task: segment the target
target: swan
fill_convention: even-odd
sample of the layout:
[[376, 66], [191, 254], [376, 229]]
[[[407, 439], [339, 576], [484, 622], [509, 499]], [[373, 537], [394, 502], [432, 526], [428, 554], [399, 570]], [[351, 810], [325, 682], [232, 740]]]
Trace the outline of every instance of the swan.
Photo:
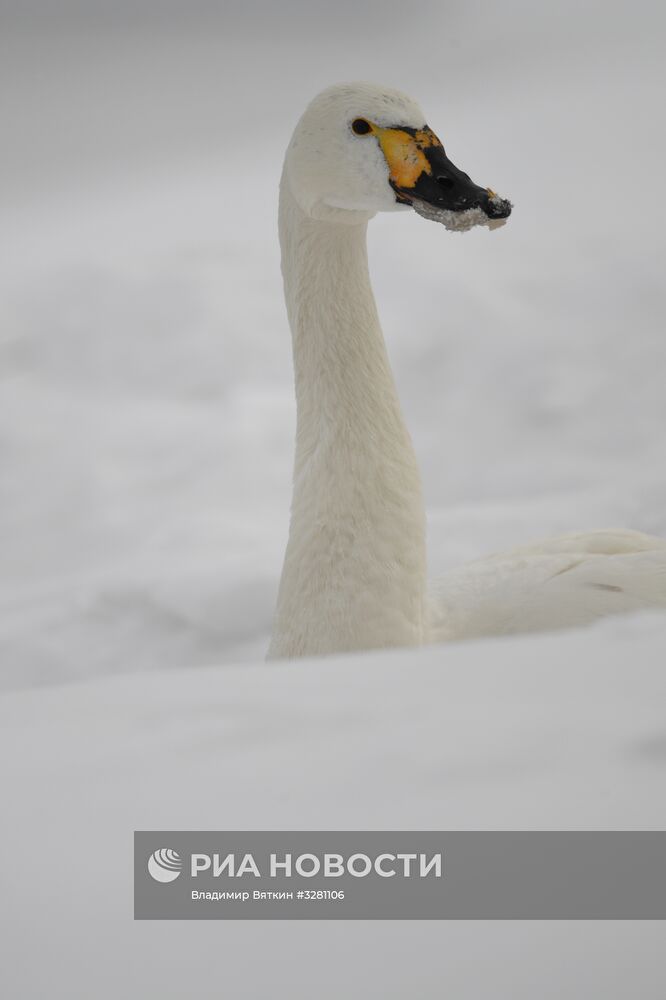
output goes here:
[[666, 541], [629, 530], [606, 530], [565, 535], [481, 560], [446, 575], [428, 590], [426, 569], [425, 514], [418, 466], [401, 410], [370, 283], [366, 247], [367, 222], [378, 212], [412, 208], [454, 230], [503, 225], [512, 205], [453, 165], [416, 102], [399, 91], [364, 82], [328, 87], [309, 104], [296, 127], [287, 150], [280, 184], [279, 232], [285, 301], [292, 336], [297, 422], [290, 528], [278, 594], [268, 658], [298, 657], [391, 647], [406, 647], [452, 639], [578, 626], [606, 615], [649, 607], [666, 607]]

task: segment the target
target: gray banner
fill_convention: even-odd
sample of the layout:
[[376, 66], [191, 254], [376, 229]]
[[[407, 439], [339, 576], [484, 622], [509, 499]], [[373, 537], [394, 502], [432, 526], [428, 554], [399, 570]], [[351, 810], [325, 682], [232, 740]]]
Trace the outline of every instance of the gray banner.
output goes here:
[[568, 832], [258, 831], [245, 832], [141, 831], [135, 833], [135, 919], [666, 919], [666, 832]]

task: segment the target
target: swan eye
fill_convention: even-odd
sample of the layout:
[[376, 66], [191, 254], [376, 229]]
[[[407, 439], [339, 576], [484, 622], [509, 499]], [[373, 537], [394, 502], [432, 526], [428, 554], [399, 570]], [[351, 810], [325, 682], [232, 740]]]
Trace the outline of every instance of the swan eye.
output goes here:
[[366, 135], [371, 131], [371, 127], [368, 121], [362, 118], [356, 118], [352, 123], [352, 128], [353, 132], [357, 135]]

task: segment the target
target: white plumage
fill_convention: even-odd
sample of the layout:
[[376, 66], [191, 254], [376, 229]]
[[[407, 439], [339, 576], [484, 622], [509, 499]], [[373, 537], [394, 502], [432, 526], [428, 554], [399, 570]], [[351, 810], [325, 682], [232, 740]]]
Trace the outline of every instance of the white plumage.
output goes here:
[[[297, 433], [291, 522], [269, 656], [315, 655], [363, 649], [415, 645], [442, 640], [578, 626], [610, 614], [666, 605], [666, 541], [633, 531], [609, 530], [565, 535], [484, 559], [447, 574], [428, 590], [425, 548], [425, 516], [417, 463], [402, 416], [370, 284], [366, 248], [367, 223], [377, 211], [403, 209], [390, 182], [395, 170], [376, 134], [406, 127], [408, 133], [425, 129], [426, 121], [418, 105], [402, 93], [368, 84], [347, 84], [327, 89], [311, 103], [298, 124], [287, 151], [280, 190], [280, 235], [286, 304], [292, 332], [297, 408]], [[356, 135], [350, 125], [359, 117], [372, 123], [377, 133]]]
[[666, 608], [666, 541], [633, 531], [619, 529], [569, 534], [548, 539], [474, 562], [449, 573], [432, 585], [430, 635], [431, 641], [489, 635], [537, 631], [585, 625], [607, 615], [655, 607]]

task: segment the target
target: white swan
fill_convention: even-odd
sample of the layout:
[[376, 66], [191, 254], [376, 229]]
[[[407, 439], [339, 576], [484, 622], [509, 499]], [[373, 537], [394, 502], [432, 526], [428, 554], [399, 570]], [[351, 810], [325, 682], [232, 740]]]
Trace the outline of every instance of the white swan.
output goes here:
[[403, 419], [370, 285], [366, 247], [367, 222], [377, 212], [409, 205], [457, 230], [481, 223], [500, 224], [512, 207], [488, 189], [478, 187], [449, 161], [418, 106], [403, 93], [367, 84], [347, 84], [329, 88], [314, 99], [299, 121], [287, 151], [280, 189], [279, 227], [286, 303], [292, 332], [297, 406], [297, 433], [291, 520], [269, 656], [289, 657], [418, 644], [446, 639], [579, 625], [607, 614], [666, 604], [666, 541], [629, 531], [605, 531], [564, 536], [465, 566], [427, 590], [424, 507], [417, 463]]

